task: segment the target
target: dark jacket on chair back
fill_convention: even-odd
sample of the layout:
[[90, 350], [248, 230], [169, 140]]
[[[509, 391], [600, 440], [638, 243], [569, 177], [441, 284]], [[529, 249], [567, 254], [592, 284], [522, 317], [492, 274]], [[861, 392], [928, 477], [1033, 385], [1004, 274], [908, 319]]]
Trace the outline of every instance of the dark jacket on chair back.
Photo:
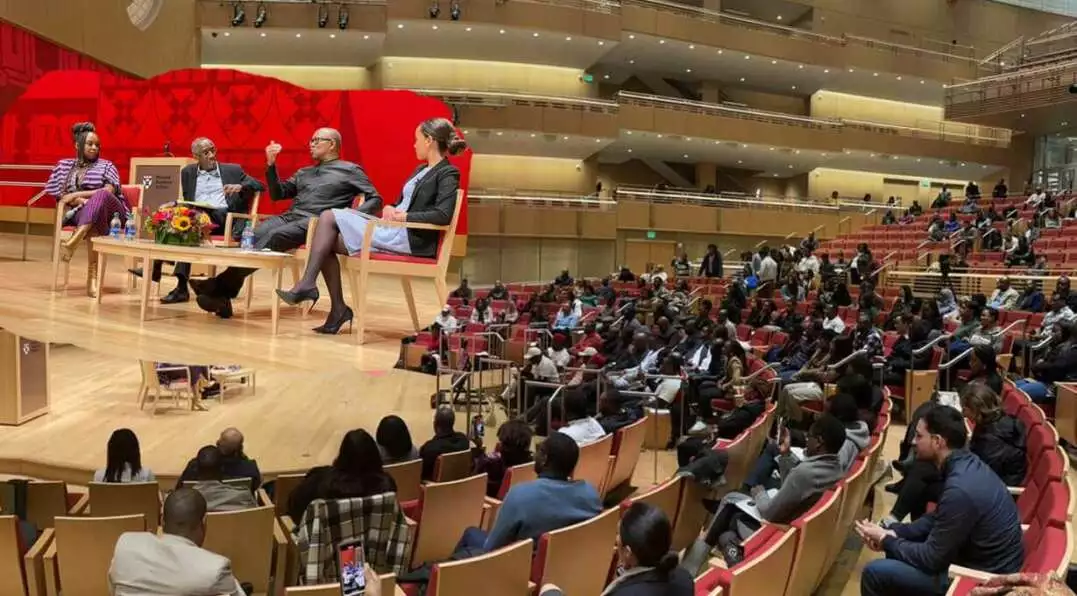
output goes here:
[[[460, 180], [460, 171], [445, 158], [428, 172], [415, 187], [407, 212], [407, 222], [447, 226], [451, 224], [455, 209]], [[408, 229], [408, 238], [412, 256], [421, 257], [436, 257], [440, 233], [433, 230], [422, 230]], [[412, 172], [409, 179], [417, 174], [425, 165], [421, 165]]]
[[972, 435], [969, 446], [970, 450], [991, 467], [1007, 486], [1020, 486], [1023, 482], [1027, 471], [1026, 448], [1026, 428], [1020, 420], [1002, 413], [997, 419], [977, 425]]
[[[226, 197], [229, 212], [238, 213], [245, 213], [250, 211], [250, 202], [256, 192], [264, 190], [264, 185], [258, 180], [247, 175], [239, 164], [218, 163], [222, 185], [240, 184], [243, 188], [241, 192]], [[197, 163], [186, 165], [181, 171], [181, 186], [182, 196], [185, 201], [194, 201], [195, 198], [199, 167]]]

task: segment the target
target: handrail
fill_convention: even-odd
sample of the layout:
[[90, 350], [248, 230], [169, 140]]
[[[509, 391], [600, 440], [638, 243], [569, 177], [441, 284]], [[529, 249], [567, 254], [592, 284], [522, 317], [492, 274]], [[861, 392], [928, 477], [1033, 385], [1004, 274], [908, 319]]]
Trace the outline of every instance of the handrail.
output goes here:
[[468, 192], [468, 199], [471, 204], [480, 204], [485, 201], [498, 202], [520, 202], [533, 206], [562, 207], [577, 207], [606, 209], [616, 207], [616, 201], [610, 200], [598, 199], [591, 197], [580, 197], [572, 198], [552, 196], [529, 196], [496, 194], [474, 193]]
[[690, 192], [671, 190], [655, 190], [651, 187], [633, 188], [627, 185], [617, 186], [614, 193], [619, 199], [623, 197], [630, 200], [648, 200], [663, 199], [669, 202], [693, 202], [708, 205], [720, 206], [724, 204], [741, 207], [757, 207], [761, 206], [813, 210], [834, 212], [839, 210], [837, 206], [827, 204], [803, 202], [780, 201], [771, 199], [742, 199], [704, 193], [698, 191]]
[[704, 8], [692, 6], [666, 0], [622, 0], [622, 6], [629, 5], [635, 5], [678, 14], [691, 18], [718, 24], [726, 24], [745, 27], [787, 37], [799, 38], [842, 47], [846, 43], [842, 38], [764, 21]]
[[950, 369], [960, 361], [969, 356], [975, 349], [970, 347], [965, 350], [956, 356], [938, 365], [938, 370], [942, 371]]
[[858, 356], [865, 355], [868, 353], [866, 349], [861, 349], [853, 352], [838, 362], [827, 366], [827, 370], [835, 370], [840, 367], [846, 364], [856, 357]]
[[922, 355], [942, 342], [947, 341], [953, 337], [952, 334], [942, 334], [919, 348], [913, 349], [911, 353], [915, 356], [919, 356]]
[[[963, 56], [958, 54], [942, 52], [933, 50], [870, 38], [849, 34], [843, 34], [843, 38], [847, 40], [856, 42], [867, 47], [884, 47], [898, 53], [926, 54], [930, 56], [936, 56], [941, 57], [945, 60], [954, 59], [974, 64], [978, 61], [972, 56]], [[974, 52], [973, 46], [956, 46], [959, 47], [964, 47]]]
[[823, 119], [748, 108], [740, 108], [722, 104], [668, 97], [650, 94], [646, 94], [621, 90], [616, 95], [619, 105], [622, 99], [643, 104], [659, 104], [667, 107], [684, 108], [691, 108], [736, 118], [783, 123], [796, 123], [816, 129], [829, 128], [836, 128], [842, 126], [840, 119], [834, 118], [827, 118]]
[[30, 233], [31, 208], [35, 204], [43, 197], [47, 195], [45, 190], [42, 190], [34, 195], [26, 204], [25, 209], [26, 209], [23, 234], [21, 260], [26, 262], [28, 255], [28, 241]]
[[578, 96], [553, 96], [537, 94], [521, 93], [513, 91], [483, 91], [460, 89], [440, 89], [414, 88], [405, 86], [400, 88], [411, 90], [422, 95], [435, 96], [459, 104], [467, 104], [473, 98], [492, 100], [493, 104], [483, 101], [475, 102], [474, 105], [505, 105], [504, 101], [551, 103], [577, 105], [590, 108], [613, 109], [618, 108], [618, 102]]

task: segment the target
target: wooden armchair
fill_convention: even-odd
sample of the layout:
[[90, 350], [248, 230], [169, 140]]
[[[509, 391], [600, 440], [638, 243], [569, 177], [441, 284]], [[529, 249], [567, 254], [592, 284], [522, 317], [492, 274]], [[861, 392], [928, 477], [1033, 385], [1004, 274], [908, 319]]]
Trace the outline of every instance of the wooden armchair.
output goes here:
[[481, 527], [488, 476], [481, 474], [457, 481], [423, 484], [419, 507], [418, 529], [412, 556], [412, 567], [428, 562], [448, 560], [467, 527]]
[[613, 435], [607, 435], [603, 438], [579, 447], [579, 457], [571, 479], [578, 480], [583, 480], [591, 484], [596, 490], [601, 498], [605, 493], [610, 472], [612, 466], [611, 455], [613, 440]]
[[[156, 414], [158, 402], [164, 394], [170, 397], [178, 408], [178, 399], [183, 398], [189, 400], [189, 409], [194, 410], [201, 407], [199, 403], [201, 397], [195, 385], [190, 367], [181, 366], [162, 368], [157, 368], [155, 362], [151, 361], [140, 360], [141, 383], [138, 394], [138, 402], [139, 410], [143, 409], [146, 399], [152, 393], [153, 397], [151, 414]], [[180, 380], [162, 384], [158, 376], [158, 371], [180, 371], [185, 373], [187, 380]]]
[[143, 515], [128, 516], [95, 518], [85, 517], [60, 517], [56, 519], [56, 526], [53, 538], [44, 555], [46, 593], [50, 596], [59, 596], [62, 588], [63, 596], [98, 596], [109, 593], [108, 576], [115, 546], [121, 534], [128, 532], [139, 532], [147, 530]]
[[482, 524], [482, 528], [488, 531], [493, 527], [496, 517], [505, 497], [512, 487], [537, 479], [534, 461], [514, 466], [506, 470], [496, 498], [486, 497]]
[[272, 594], [270, 580], [274, 563], [282, 572], [286, 565], [285, 558], [289, 541], [275, 521], [273, 503], [267, 501], [262, 492], [262, 506], [243, 510], [207, 513], [205, 526], [206, 536], [203, 548], [226, 557], [231, 561], [233, 574], [242, 581], [252, 583], [255, 594]]
[[609, 492], [625, 483], [630, 482], [640, 458], [647, 432], [646, 417], [616, 431], [613, 435], [614, 437], [612, 451], [615, 458], [606, 489]]
[[536, 555], [532, 565], [531, 580], [538, 585], [553, 583], [559, 586], [567, 594], [600, 594], [606, 584], [614, 557], [614, 548], [620, 519], [619, 508], [611, 508], [592, 518], [567, 527], [545, 533], [539, 537]]
[[838, 525], [844, 490], [839, 485], [837, 489], [827, 492], [820, 501], [815, 504], [810, 511], [793, 521], [792, 526], [799, 529], [792, 569], [785, 590], [786, 596], [797, 596], [813, 594], [829, 570], [827, 558], [829, 544], [836, 529], [838, 533], [846, 533]]
[[40, 528], [54, 528], [54, 520], [58, 517], [83, 515], [85, 504], [78, 494], [69, 492], [65, 483], [61, 481], [31, 481], [27, 486], [27, 504], [26, 521]]
[[220, 235], [214, 234], [211, 238], [212, 244], [228, 247], [238, 246], [239, 243], [234, 239], [234, 232], [237, 221], [244, 222], [249, 221], [253, 225], [257, 223], [258, 219], [258, 209], [261, 193], [256, 191], [250, 202], [250, 210], [246, 213], [234, 213], [230, 212], [227, 214], [224, 227]]
[[306, 474], [281, 474], [275, 480], [274, 497], [276, 517], [288, 516], [288, 507], [290, 496], [295, 488], [299, 486]]
[[534, 587], [529, 581], [532, 547], [532, 540], [522, 540], [513, 544], [480, 556], [452, 562], [436, 563], [432, 568], [426, 596], [473, 596], [480, 586], [482, 592], [502, 596], [530, 596]]
[[392, 477], [396, 485], [398, 502], [405, 503], [419, 499], [421, 492], [422, 459], [417, 459], [411, 461], [392, 464], [384, 466], [384, 471]]
[[663, 511], [666, 515], [672, 527], [676, 527], [680, 498], [685, 479], [680, 476], [674, 476], [646, 490], [641, 490], [623, 501], [620, 506], [623, 512], [637, 502], [644, 502]]
[[122, 483], [106, 483], [90, 482], [87, 495], [88, 515], [95, 517], [111, 517], [142, 514], [149, 529], [155, 530], [160, 523], [162, 496], [158, 482]]
[[471, 449], [461, 451], [448, 453], [439, 455], [435, 463], [433, 474], [433, 480], [436, 482], [446, 482], [463, 479], [471, 475], [471, 471], [473, 466], [472, 461]]
[[[61, 266], [63, 267], [63, 283], [62, 290], [66, 291], [69, 282], [70, 272], [70, 261], [66, 262], [61, 260], [61, 243], [72, 235], [75, 229], [73, 226], [63, 226], [63, 216], [68, 206], [66, 202], [58, 201], [54, 223], [53, 237], [51, 289], [55, 292], [57, 280]], [[127, 200], [128, 204], [132, 206], [137, 223], [141, 223], [142, 193], [141, 185], [122, 185], [121, 190]], [[89, 237], [85, 241], [87, 253], [91, 245]], [[90, 286], [89, 268], [87, 268], [87, 287]]]
[[[456, 203], [452, 220], [448, 226], [378, 220], [369, 220], [366, 226], [363, 246], [358, 256], [345, 259], [345, 268], [348, 273], [356, 315], [356, 342], [362, 344], [369, 313], [366, 307], [367, 281], [370, 274], [392, 275], [400, 278], [415, 333], [421, 329], [420, 320], [416, 309], [411, 283], [412, 279], [429, 279], [433, 281], [439, 305], [446, 303], [448, 296], [446, 277], [460, 212], [463, 202], [463, 191], [458, 189]], [[383, 253], [372, 253], [370, 249], [375, 226], [387, 226], [421, 230], [434, 230], [442, 233], [435, 259]]]

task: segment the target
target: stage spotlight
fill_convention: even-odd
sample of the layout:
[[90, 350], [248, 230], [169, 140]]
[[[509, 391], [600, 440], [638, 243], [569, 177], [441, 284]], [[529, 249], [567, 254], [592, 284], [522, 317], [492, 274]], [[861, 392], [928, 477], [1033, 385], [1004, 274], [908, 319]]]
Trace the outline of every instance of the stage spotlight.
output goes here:
[[345, 5], [341, 4], [339, 8], [338, 19], [338, 25], [339, 29], [344, 30], [348, 28], [349, 19], [350, 17], [348, 9]]
[[460, 19], [461, 13], [461, 8], [458, 2], [454, 1], [451, 5], [450, 10], [450, 14], [451, 20], [456, 21]]
[[243, 5], [239, 2], [235, 2], [233, 5], [231, 24], [232, 27], [237, 27], [242, 25], [245, 21], [246, 16]]
[[265, 23], [267, 21], [268, 15], [267, 9], [264, 2], [260, 2], [257, 10], [256, 17], [253, 23], [255, 28], [261, 28]]
[[329, 11], [328, 7], [324, 5], [320, 5], [319, 7], [317, 24], [319, 28], [325, 28], [329, 20]]
[[433, 1], [429, 9], [429, 15], [431, 19], [437, 19], [440, 13], [440, 8], [438, 0], [433, 0]]

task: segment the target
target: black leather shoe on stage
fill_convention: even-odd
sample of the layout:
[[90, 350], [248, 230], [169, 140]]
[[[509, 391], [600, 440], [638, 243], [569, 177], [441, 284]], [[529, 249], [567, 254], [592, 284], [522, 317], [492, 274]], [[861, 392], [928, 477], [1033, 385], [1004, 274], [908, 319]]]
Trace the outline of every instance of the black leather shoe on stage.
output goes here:
[[198, 306], [208, 312], [215, 314], [221, 318], [226, 319], [232, 317], [233, 313], [230, 299], [214, 296], [207, 294], [199, 294], [196, 299]]
[[[143, 268], [131, 268], [127, 270], [133, 275], [139, 278], [143, 277]], [[161, 276], [161, 272], [159, 268], [156, 268], [152, 276], [152, 281], [156, 283], [160, 282]]]
[[320, 297], [320, 291], [316, 287], [311, 289], [297, 291], [275, 290], [280, 299], [289, 305], [294, 306], [306, 301], [311, 301], [310, 311], [313, 309]]
[[184, 303], [189, 301], [190, 297], [188, 291], [181, 291], [177, 287], [159, 301], [163, 304], [171, 304]]
[[215, 283], [213, 279], [197, 280], [199, 279], [192, 279], [188, 282], [191, 290], [197, 295], [209, 294], [213, 294], [216, 288]]

